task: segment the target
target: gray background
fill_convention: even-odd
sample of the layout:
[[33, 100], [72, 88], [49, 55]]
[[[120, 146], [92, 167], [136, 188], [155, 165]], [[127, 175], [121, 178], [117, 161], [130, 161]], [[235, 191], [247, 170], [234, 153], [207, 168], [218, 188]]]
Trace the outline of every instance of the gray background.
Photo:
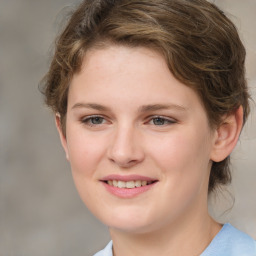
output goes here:
[[[30, 256], [91, 255], [106, 244], [109, 239], [107, 229], [90, 214], [79, 198], [73, 184], [72, 177], [56, 132], [52, 113], [44, 106], [42, 96], [38, 90], [38, 83], [48, 68], [54, 38], [62, 23], [63, 18], [78, 1], [64, 0], [0, 0], [0, 256], [10, 255], [17, 256]], [[255, 105], [253, 105], [251, 116], [233, 155], [233, 185], [212, 197], [210, 205], [210, 210], [219, 221], [228, 221], [250, 234], [256, 239], [256, 206], [255, 202], [256, 188], [256, 118]], [[214, 2], [228, 13], [229, 17], [236, 23], [247, 49], [247, 76], [252, 95], [256, 99], [256, 0], [219, 0]]]

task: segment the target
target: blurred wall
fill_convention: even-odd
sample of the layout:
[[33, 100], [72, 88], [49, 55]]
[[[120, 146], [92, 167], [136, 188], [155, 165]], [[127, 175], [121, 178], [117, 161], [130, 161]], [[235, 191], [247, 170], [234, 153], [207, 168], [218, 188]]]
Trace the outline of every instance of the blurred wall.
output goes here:
[[[107, 229], [90, 214], [79, 198], [72, 181], [72, 177], [56, 132], [52, 113], [45, 107], [42, 97], [38, 89], [38, 83], [45, 73], [49, 64], [50, 49], [63, 17], [79, 0], [0, 0], [0, 256], [11, 255], [41, 256], [91, 255], [106, 244], [109, 239]], [[251, 116], [233, 155], [233, 183], [228, 192], [216, 194], [209, 206], [212, 214], [221, 221], [229, 221], [252, 236], [256, 239], [256, 207], [255, 203], [256, 187], [256, 113], [254, 104]], [[256, 17], [256, 0], [216, 0], [215, 3], [228, 13], [229, 17], [236, 23], [247, 49], [247, 76], [252, 95], [256, 100]], [[231, 193], [235, 199], [233, 206]]]

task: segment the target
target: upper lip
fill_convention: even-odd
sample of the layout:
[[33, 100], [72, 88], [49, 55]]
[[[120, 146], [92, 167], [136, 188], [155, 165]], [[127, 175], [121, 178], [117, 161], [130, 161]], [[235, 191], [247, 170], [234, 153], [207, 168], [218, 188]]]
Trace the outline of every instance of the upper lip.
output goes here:
[[134, 181], [138, 180], [145, 181], [157, 181], [157, 179], [151, 178], [146, 176], [136, 175], [135, 174], [129, 175], [120, 175], [113, 174], [106, 176], [99, 180], [103, 181], [114, 180], [123, 181], [127, 182], [128, 181]]

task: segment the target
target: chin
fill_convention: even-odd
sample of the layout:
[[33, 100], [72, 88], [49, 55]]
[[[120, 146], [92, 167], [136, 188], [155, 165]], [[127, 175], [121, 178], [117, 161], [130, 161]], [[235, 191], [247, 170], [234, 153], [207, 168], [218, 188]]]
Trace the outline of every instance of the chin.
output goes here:
[[127, 210], [128, 211], [119, 211], [112, 213], [108, 215], [100, 216], [99, 217], [100, 220], [111, 229], [119, 230], [120, 232], [135, 233], [140, 234], [152, 231], [152, 227], [156, 220], [154, 220], [153, 216], [147, 216], [141, 212], [140, 213], [136, 212], [132, 212]]
[[120, 232], [128, 233], [133, 234], [143, 234], [148, 233], [154, 230], [151, 229], [151, 225], [143, 223], [135, 223], [131, 221], [132, 222], [128, 222], [112, 223], [114, 225], [108, 225], [109, 228], [113, 230], [117, 230]]

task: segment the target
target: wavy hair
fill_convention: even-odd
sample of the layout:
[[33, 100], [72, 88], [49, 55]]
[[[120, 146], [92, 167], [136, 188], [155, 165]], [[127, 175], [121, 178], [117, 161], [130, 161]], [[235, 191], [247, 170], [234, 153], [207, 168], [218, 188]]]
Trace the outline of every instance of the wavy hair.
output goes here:
[[[158, 51], [165, 59], [170, 71], [182, 83], [196, 91], [200, 98], [207, 113], [210, 127], [218, 127], [221, 123], [222, 117], [235, 111], [240, 105], [244, 109], [244, 123], [249, 113], [249, 95], [245, 75], [245, 49], [240, 39], [236, 28], [220, 9], [205, 0], [84, 0], [72, 15], [65, 28], [56, 41], [55, 52], [48, 72], [43, 81], [45, 100], [48, 106], [61, 115], [62, 127], [65, 134], [65, 120], [67, 107], [69, 84], [74, 74], [79, 72], [86, 52], [90, 49], [96, 47], [106, 47], [110, 44], [124, 45], [130, 47], [142, 46]], [[225, 159], [220, 162], [213, 162], [209, 182], [209, 192], [213, 191], [218, 184], [228, 184], [231, 180], [229, 157]]]

